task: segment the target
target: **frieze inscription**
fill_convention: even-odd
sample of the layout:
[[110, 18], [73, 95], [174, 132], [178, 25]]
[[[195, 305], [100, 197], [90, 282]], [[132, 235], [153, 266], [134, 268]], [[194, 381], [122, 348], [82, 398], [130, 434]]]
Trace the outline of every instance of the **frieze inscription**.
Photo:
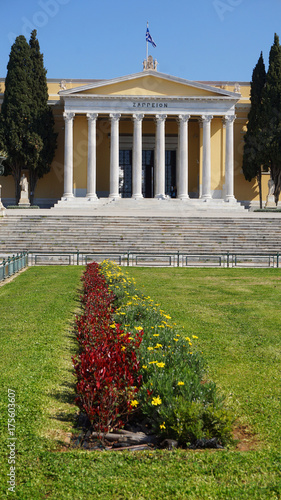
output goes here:
[[168, 108], [168, 103], [154, 102], [133, 102], [133, 108]]

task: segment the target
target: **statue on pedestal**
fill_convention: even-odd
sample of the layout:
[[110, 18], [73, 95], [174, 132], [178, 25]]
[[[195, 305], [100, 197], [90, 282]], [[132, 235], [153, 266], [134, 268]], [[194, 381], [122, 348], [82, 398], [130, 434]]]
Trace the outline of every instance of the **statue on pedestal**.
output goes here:
[[28, 193], [28, 181], [25, 175], [26, 174], [23, 174], [20, 180], [21, 191], [20, 198], [18, 205], [21, 206], [30, 206], [30, 203]]
[[152, 70], [157, 71], [157, 69], [158, 63], [156, 59], [154, 60], [152, 56], [150, 54], [147, 59], [143, 61], [143, 69], [144, 71], [148, 70]]
[[5, 208], [2, 203], [1, 198], [1, 191], [2, 187], [0, 184], [0, 217], [5, 215]]
[[265, 208], [277, 208], [277, 207], [274, 194], [275, 190], [275, 184], [272, 178], [270, 178], [268, 182], [268, 193], [265, 205]]

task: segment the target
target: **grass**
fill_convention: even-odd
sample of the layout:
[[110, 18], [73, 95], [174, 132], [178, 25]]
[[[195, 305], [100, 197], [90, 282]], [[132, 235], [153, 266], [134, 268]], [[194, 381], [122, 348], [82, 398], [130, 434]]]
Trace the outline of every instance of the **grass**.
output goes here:
[[[209, 367], [209, 375], [226, 395], [228, 405], [233, 407], [238, 417], [237, 432], [241, 436], [240, 450], [234, 447], [224, 451], [204, 451], [106, 452], [69, 451], [63, 442], [72, 430], [76, 409], [73, 404], [74, 392], [71, 357], [76, 348], [72, 333], [74, 314], [79, 306], [78, 300], [79, 278], [82, 271], [79, 267], [32, 268], [0, 288], [1, 380], [1, 465], [2, 475], [0, 498], [35, 499], [110, 499], [114, 500], [145, 499], [267, 499], [281, 499], [280, 408], [280, 322], [281, 275], [279, 270], [185, 269], [127, 269], [140, 286], [166, 310], [187, 332], [198, 336]], [[17, 439], [16, 472], [17, 484], [15, 494], [7, 491], [6, 475], [9, 470], [7, 444], [7, 388], [15, 389], [17, 402], [16, 431]]]
[[278, 411], [280, 407], [280, 377], [281, 343], [280, 329], [281, 275], [278, 269], [260, 270], [251, 269], [245, 270], [175, 269], [171, 270], [157, 269], [153, 271], [153, 281], [151, 277], [151, 271], [146, 269], [134, 269], [129, 272], [137, 279], [137, 283], [142, 284], [152, 297], [156, 299], [160, 297], [163, 308], [169, 311], [188, 332], [198, 336], [201, 346], [209, 365], [209, 375], [226, 393], [242, 424], [247, 424], [262, 442], [263, 447], [279, 447], [281, 436], [281, 425], [278, 425]]

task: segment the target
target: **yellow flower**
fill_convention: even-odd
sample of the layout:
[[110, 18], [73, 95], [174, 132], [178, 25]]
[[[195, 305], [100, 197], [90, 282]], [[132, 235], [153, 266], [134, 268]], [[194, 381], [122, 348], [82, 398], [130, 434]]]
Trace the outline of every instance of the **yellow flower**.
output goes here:
[[134, 327], [135, 329], [139, 331], [143, 330], [143, 327], [141, 326], [137, 326], [139, 327]]
[[177, 386], [178, 385], [179, 386], [183, 386], [184, 384], [184, 382], [180, 382], [182, 381], [178, 382]]
[[131, 400], [131, 405], [132, 407], [136, 407], [139, 403], [137, 400], [133, 400], [132, 402]]
[[189, 337], [185, 337], [185, 341], [186, 340], [190, 342], [191, 341]]
[[155, 406], [163, 404], [162, 403], [162, 401], [159, 396], [155, 397], [154, 397], [151, 403], [151, 404]]
[[161, 368], [165, 367], [165, 363], [161, 362], [159, 362], [158, 364], [157, 362], [157, 367]]
[[160, 426], [161, 431], [162, 429], [166, 429], [165, 422], [163, 422]]
[[123, 351], [126, 349], [124, 345], [121, 349]]
[[148, 363], [150, 364], [157, 364], [157, 361], [152, 361], [150, 362]]
[[155, 347], [155, 348], [159, 348], [163, 347], [162, 344], [158, 343], [157, 343]]
[[147, 369], [147, 365], [143, 365], [142, 367], [143, 369]]
[[[153, 334], [154, 337], [157, 337], [161, 334]], [[150, 327], [153, 328], [155, 327]]]
[[177, 338], [172, 339], [177, 342], [180, 340]]
[[146, 349], [151, 351], [155, 349], [152, 347], [149, 347]]
[[116, 325], [113, 323], [114, 324], [110, 325], [110, 328], [114, 329], [115, 327], [116, 329]]
[[193, 340], [194, 339], [198, 339], [198, 337], [194, 335], [192, 335]]

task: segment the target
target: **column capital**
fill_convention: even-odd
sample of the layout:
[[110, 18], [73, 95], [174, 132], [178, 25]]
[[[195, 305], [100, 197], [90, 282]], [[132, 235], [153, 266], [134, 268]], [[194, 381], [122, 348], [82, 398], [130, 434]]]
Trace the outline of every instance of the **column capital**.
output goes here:
[[200, 119], [199, 119], [201, 123], [205, 123], [203, 122], [207, 123], [212, 121], [211, 120], [213, 119], [213, 116], [211, 115], [201, 115]]
[[90, 121], [95, 121], [98, 117], [98, 113], [87, 113], [86, 116], [89, 122]]
[[121, 114], [119, 113], [110, 113], [109, 116], [112, 122], [113, 121], [119, 121], [121, 117]]
[[144, 114], [141, 113], [137, 114], [139, 113], [134, 113], [132, 116], [133, 121], [142, 121], [144, 117]]
[[154, 118], [156, 122], [165, 122], [166, 118], [167, 120], [167, 115], [165, 114], [159, 114], [155, 115], [155, 118]]
[[236, 119], [236, 115], [224, 115], [222, 119], [223, 123], [223, 126], [226, 126], [228, 124], [234, 123], [235, 119]]
[[76, 114], [72, 112], [68, 112], [64, 111], [63, 114], [64, 120], [67, 121], [72, 121], [75, 115]]
[[179, 116], [178, 114], [177, 120], [179, 123], [182, 122], [188, 122], [190, 118], [190, 115], [188, 114], [180, 114]]

